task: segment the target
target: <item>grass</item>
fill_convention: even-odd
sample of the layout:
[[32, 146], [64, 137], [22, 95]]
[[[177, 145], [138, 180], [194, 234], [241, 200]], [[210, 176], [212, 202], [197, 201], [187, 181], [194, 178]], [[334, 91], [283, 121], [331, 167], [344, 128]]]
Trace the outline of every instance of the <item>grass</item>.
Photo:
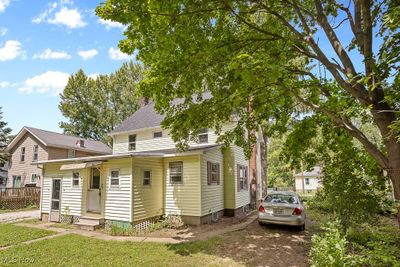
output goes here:
[[[6, 250], [0, 251], [0, 261], [2, 261], [2, 266], [15, 266], [15, 261], [29, 263], [29, 266], [200, 266], [241, 266], [240, 264], [228, 258], [217, 256], [212, 253], [216, 246], [223, 241], [219, 238], [212, 238], [206, 241], [202, 241], [179, 244], [137, 243], [131, 242], [107, 241], [84, 237], [73, 234], [69, 234], [51, 239], [40, 241], [26, 245], [25, 244], [10, 248]], [[16, 260], [12, 261], [6, 260], [11, 258]], [[29, 249], [24, 247], [29, 245]]]
[[53, 234], [56, 232], [47, 230], [28, 228], [29, 227], [18, 226], [11, 224], [0, 224], [0, 247], [3, 247], [18, 244], [25, 241], [35, 239]]

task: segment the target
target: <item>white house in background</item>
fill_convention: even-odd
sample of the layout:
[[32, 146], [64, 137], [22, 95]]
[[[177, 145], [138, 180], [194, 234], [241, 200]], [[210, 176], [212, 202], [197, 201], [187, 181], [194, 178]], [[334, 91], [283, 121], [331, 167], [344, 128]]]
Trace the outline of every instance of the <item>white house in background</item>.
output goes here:
[[301, 193], [310, 193], [314, 192], [318, 190], [318, 188], [322, 187], [322, 183], [321, 179], [322, 175], [322, 168], [318, 166], [316, 166], [310, 171], [303, 171], [299, 173], [294, 174], [295, 182], [295, 191]]
[[[77, 225], [96, 228], [101, 224], [110, 225], [131, 225], [141, 230], [163, 215], [180, 215], [184, 223], [197, 225], [217, 220], [223, 216], [239, 216], [247, 213], [251, 201], [250, 192], [250, 177], [256, 177], [257, 198], [261, 198], [262, 187], [260, 170], [249, 169], [250, 161], [246, 159], [242, 149], [233, 145], [224, 149], [216, 141], [217, 137], [213, 130], [205, 129], [200, 133], [198, 143], [192, 143], [187, 151], [179, 153], [168, 131], [161, 127], [164, 116], [156, 113], [153, 102], [141, 108], [109, 134], [113, 139], [113, 153], [109, 155], [67, 159], [47, 160], [36, 162], [44, 167], [44, 176], [42, 188], [41, 212], [42, 220], [57, 221], [71, 220]], [[228, 122], [225, 129], [235, 126], [235, 122]], [[255, 155], [259, 161], [259, 143]]]

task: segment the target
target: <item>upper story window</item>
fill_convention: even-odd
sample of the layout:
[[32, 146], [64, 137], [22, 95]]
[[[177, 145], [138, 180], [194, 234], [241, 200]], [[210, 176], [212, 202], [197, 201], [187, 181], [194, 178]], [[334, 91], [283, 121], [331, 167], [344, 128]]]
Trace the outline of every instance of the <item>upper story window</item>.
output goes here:
[[70, 149], [68, 151], [67, 157], [70, 158], [75, 158], [76, 156], [76, 150]]
[[134, 135], [129, 135], [129, 143], [128, 150], [131, 151], [136, 150], [136, 134], [132, 134]]
[[170, 162], [169, 165], [169, 173], [170, 183], [172, 184], [176, 184], [183, 183], [183, 163], [182, 161], [179, 161], [175, 162]]
[[26, 151], [25, 147], [22, 147], [21, 150], [20, 161], [23, 162], [25, 161], [25, 149]]
[[309, 178], [305, 178], [305, 183], [306, 185], [310, 185], [310, 179]]
[[153, 134], [153, 138], [161, 138], [162, 136], [162, 131], [158, 131], [160, 132], [154, 132]]
[[35, 174], [32, 174], [31, 177], [31, 183], [36, 183], [38, 179], [39, 175]]
[[208, 129], [201, 129], [199, 132], [198, 139], [199, 137], [199, 143], [208, 143]]
[[39, 147], [38, 145], [34, 145], [33, 152], [33, 161], [37, 161], [38, 159]]

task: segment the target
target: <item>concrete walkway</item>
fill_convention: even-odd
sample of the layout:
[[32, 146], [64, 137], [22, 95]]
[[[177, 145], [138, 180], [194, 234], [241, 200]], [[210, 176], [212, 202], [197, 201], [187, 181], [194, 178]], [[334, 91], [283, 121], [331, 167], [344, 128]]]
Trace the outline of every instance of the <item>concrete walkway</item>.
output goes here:
[[[82, 236], [95, 238], [107, 241], [120, 241], [143, 242], [151, 242], [172, 244], [176, 244], [185, 242], [201, 240], [205, 240], [213, 237], [236, 231], [241, 230], [245, 228], [253, 222], [257, 217], [257, 215], [250, 215], [245, 221], [223, 228], [197, 234], [198, 235], [192, 235], [189, 237], [184, 235], [179, 238], [149, 237], [125, 236], [113, 236], [106, 234], [102, 232], [94, 231], [88, 231], [77, 229], [68, 229], [64, 228], [52, 227], [53, 223], [30, 224], [28, 223], [18, 223], [17, 225], [34, 228], [45, 229], [54, 231], [58, 233], [57, 235], [49, 236], [49, 238], [57, 236], [63, 234], [77, 234]], [[36, 240], [32, 240], [32, 242], [41, 241], [38, 239]]]
[[39, 219], [40, 217], [40, 211], [38, 210], [30, 210], [26, 211], [21, 211], [2, 213], [0, 215], [0, 223], [16, 222], [19, 221], [27, 219]]

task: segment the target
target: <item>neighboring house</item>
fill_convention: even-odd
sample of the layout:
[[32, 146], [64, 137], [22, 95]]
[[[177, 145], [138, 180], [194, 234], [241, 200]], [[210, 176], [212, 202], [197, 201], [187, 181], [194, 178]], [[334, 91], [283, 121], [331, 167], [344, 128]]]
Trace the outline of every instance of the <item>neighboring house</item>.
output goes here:
[[0, 162], [0, 188], [5, 188], [6, 186], [7, 177], [8, 171], [8, 162], [6, 161], [4, 162]]
[[83, 157], [99, 155], [111, 154], [112, 150], [106, 145], [97, 141], [81, 139], [81, 138], [29, 127], [23, 127], [7, 147], [5, 151], [9, 155], [8, 178], [5, 186], [15, 188], [27, 186], [41, 186], [41, 178], [43, 175], [43, 170], [40, 166], [31, 164], [40, 161], [67, 158]]
[[[113, 154], [111, 155], [72, 159], [44, 160], [38, 163], [43, 165], [45, 173], [42, 194], [41, 212], [43, 220], [55, 221], [72, 220], [77, 224], [95, 226], [104, 222], [108, 225], [112, 224], [133, 225], [141, 230], [162, 215], [180, 215], [184, 223], [197, 225], [217, 220], [223, 216], [239, 216], [247, 213], [251, 201], [249, 160], [246, 159], [242, 149], [233, 145], [224, 149], [216, 143], [217, 135], [211, 130], [205, 129], [199, 134], [199, 143], [192, 143], [188, 151], [178, 152], [168, 130], [161, 129], [161, 123], [164, 117], [156, 113], [151, 102], [140, 109], [109, 134], [113, 139]], [[251, 173], [258, 178], [255, 188], [260, 188], [256, 198], [261, 199], [261, 170], [252, 169]], [[233, 127], [234, 123], [228, 123], [225, 128]], [[255, 160], [253, 166], [261, 166]]]
[[294, 175], [295, 181], [295, 191], [301, 193], [310, 193], [314, 192], [318, 190], [318, 188], [322, 187], [321, 179], [322, 173], [322, 168], [317, 166], [310, 171], [303, 171]]

